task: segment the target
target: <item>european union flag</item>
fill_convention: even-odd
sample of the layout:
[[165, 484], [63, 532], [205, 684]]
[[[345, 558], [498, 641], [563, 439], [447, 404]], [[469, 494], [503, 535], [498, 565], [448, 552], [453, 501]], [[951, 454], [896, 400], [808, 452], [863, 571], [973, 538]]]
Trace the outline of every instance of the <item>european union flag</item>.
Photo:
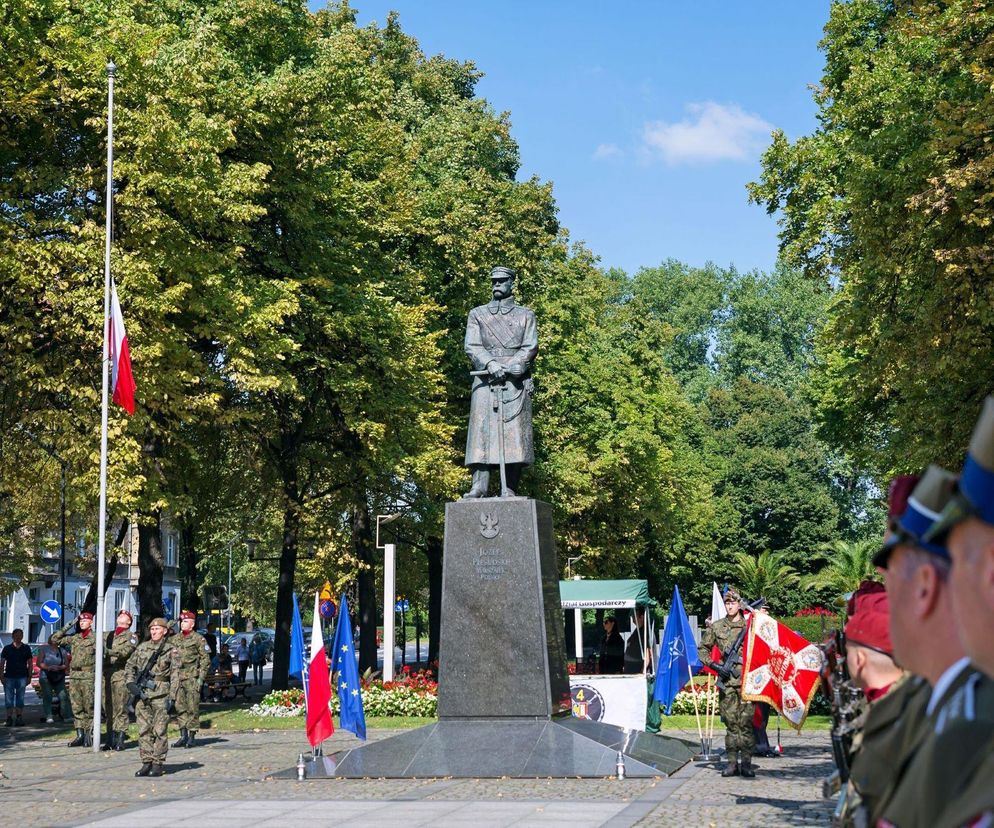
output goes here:
[[689, 620], [684, 609], [678, 588], [674, 586], [672, 601], [659, 656], [659, 669], [657, 673], [653, 698], [665, 708], [666, 715], [670, 715], [674, 699], [683, 686], [687, 684], [691, 677], [691, 673], [700, 670], [702, 666], [697, 655], [697, 648]]
[[304, 638], [297, 596], [294, 591], [293, 596], [293, 611], [291, 633], [289, 668], [289, 676], [300, 678], [305, 685], [306, 694], [306, 669], [308, 662], [308, 657], [305, 653]]
[[353, 642], [352, 625], [344, 592], [341, 599], [331, 659], [333, 672], [337, 673], [337, 688], [340, 705], [340, 728], [352, 732], [362, 740], [366, 740], [366, 726], [362, 701], [360, 680]]

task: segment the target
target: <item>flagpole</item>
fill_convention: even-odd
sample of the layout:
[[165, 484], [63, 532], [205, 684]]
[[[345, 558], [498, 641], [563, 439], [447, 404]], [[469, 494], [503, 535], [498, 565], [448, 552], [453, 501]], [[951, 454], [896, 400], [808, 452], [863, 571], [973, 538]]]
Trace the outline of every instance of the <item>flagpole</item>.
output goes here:
[[116, 67], [112, 60], [106, 66], [108, 85], [107, 170], [107, 181], [105, 215], [104, 309], [103, 318], [102, 384], [101, 409], [100, 488], [98, 522], [97, 589], [95, 636], [95, 663], [92, 748], [97, 753], [100, 749], [102, 685], [103, 677], [105, 564], [106, 490], [108, 443], [108, 399], [110, 348], [110, 332], [109, 327], [110, 307], [112, 214], [113, 206], [113, 96]]
[[704, 752], [703, 737], [703, 733], [701, 725], [697, 695], [695, 689], [693, 672], [688, 659], [688, 673], [690, 684], [691, 693], [694, 703], [695, 714], [698, 732], [702, 745], [702, 752]]

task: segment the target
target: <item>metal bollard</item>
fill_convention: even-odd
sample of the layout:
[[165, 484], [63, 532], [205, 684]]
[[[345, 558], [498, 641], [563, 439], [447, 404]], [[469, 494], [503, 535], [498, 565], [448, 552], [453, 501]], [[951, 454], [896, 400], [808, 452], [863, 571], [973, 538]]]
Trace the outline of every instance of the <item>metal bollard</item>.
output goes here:
[[620, 751], [618, 751], [616, 761], [616, 777], [619, 781], [625, 779], [625, 763], [624, 754]]
[[306, 777], [306, 766], [303, 753], [301, 752], [298, 757], [297, 770], [297, 777], [298, 781], [303, 781]]

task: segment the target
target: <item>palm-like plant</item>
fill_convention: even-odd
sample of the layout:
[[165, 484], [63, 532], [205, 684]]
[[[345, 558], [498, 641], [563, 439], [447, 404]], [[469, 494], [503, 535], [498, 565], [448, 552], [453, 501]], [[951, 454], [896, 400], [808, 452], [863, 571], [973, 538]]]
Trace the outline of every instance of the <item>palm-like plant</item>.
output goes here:
[[879, 542], [872, 539], [852, 542], [843, 540], [837, 540], [825, 545], [822, 552], [825, 562], [824, 566], [815, 573], [802, 579], [802, 585], [808, 590], [824, 590], [831, 593], [836, 598], [856, 590], [862, 581], [868, 579], [879, 580], [872, 559], [879, 546]]
[[786, 563], [784, 553], [765, 551], [756, 556], [741, 552], [735, 553], [733, 557], [734, 563], [733, 571], [735, 580], [744, 598], [755, 600], [762, 596], [766, 597], [768, 601], [773, 601], [785, 588], [797, 585], [801, 578], [792, 566]]

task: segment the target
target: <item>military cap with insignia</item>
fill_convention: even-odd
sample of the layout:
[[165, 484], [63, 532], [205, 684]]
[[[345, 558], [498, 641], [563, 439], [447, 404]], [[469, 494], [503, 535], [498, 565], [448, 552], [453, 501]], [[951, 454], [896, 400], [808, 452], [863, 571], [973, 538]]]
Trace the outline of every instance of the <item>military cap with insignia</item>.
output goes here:
[[903, 544], [910, 544], [945, 560], [949, 560], [948, 550], [943, 543], [927, 540], [928, 533], [940, 518], [943, 510], [953, 496], [956, 483], [956, 476], [936, 465], [930, 465], [907, 498], [907, 505], [900, 517], [891, 522], [888, 538], [873, 559], [874, 566], [886, 567], [891, 554], [896, 547]]

